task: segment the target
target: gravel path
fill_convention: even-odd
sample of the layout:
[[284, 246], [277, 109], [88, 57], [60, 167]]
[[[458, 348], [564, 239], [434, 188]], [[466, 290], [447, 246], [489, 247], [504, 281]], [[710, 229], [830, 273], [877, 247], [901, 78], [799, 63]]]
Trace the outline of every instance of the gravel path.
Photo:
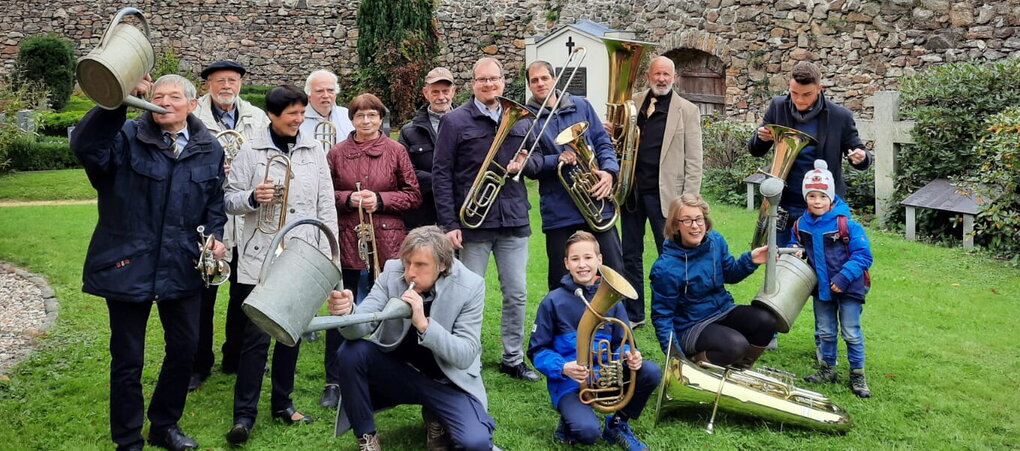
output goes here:
[[52, 290], [42, 277], [24, 271], [4, 262], [0, 262], [0, 376], [31, 352], [37, 336], [52, 326], [58, 312], [58, 304]]

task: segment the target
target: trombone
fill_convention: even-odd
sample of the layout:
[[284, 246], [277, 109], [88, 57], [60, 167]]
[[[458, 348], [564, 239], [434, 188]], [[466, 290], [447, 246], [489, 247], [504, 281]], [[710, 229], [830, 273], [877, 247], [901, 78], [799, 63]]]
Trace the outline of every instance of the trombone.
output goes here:
[[[521, 119], [537, 115], [518, 103], [498, 95], [497, 100], [501, 103], [503, 114], [494, 139], [460, 209], [459, 215], [462, 225], [473, 230], [481, 226], [501, 189], [509, 177], [516, 182], [520, 182], [521, 170], [511, 176], [505, 166], [492, 161], [512, 127]], [[567, 68], [573, 67], [562, 90], [556, 95], [558, 104], [553, 107], [531, 146], [525, 154], [524, 161], [527, 162], [538, 145], [553, 116], [559, 107], [559, 98], [566, 90], [587, 54], [585, 47], [576, 47], [564, 65], [564, 69], [553, 83], [554, 91]], [[532, 135], [538, 122], [536, 119], [525, 134], [520, 147], [511, 160], [523, 151], [527, 138]], [[553, 95], [549, 95], [544, 100], [538, 110], [540, 112], [545, 108]]]
[[257, 226], [258, 230], [267, 234], [274, 234], [278, 231], [286, 224], [287, 202], [289, 191], [289, 186], [293, 173], [291, 169], [291, 160], [287, 155], [281, 154], [277, 154], [270, 157], [267, 161], [263, 181], [269, 179], [270, 170], [275, 160], [280, 159], [284, 165], [285, 169], [282, 181], [278, 181], [274, 183], [274, 190], [273, 199], [268, 203], [259, 206]]

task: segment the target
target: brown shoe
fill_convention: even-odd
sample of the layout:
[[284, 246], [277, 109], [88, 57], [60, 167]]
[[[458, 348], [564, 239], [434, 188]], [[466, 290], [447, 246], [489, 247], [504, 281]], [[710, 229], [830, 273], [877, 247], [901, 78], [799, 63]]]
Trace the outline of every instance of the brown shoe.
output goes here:
[[449, 435], [445, 427], [438, 417], [431, 411], [431, 410], [422, 407], [422, 416], [426, 431], [426, 443], [428, 451], [445, 451], [450, 449], [450, 444]]
[[383, 451], [379, 440], [377, 434], [365, 434], [357, 439], [359, 451]]

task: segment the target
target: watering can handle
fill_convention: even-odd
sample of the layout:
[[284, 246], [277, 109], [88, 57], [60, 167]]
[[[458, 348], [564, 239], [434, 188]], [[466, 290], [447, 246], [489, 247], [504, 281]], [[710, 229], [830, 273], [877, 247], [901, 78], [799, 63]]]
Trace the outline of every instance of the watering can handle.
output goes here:
[[[321, 220], [314, 218], [301, 218], [288, 223], [276, 233], [269, 247], [269, 253], [265, 259], [259, 275], [259, 281], [265, 280], [268, 274], [268, 271], [276, 257], [275, 249], [282, 243], [283, 239], [288, 232], [294, 228], [300, 225], [308, 224], [316, 226], [326, 235], [330, 246], [332, 262], [340, 269], [340, 261], [339, 246], [336, 238], [326, 224]], [[342, 282], [338, 285], [337, 289], [342, 289]]]
[[143, 14], [139, 9], [131, 7], [126, 7], [117, 12], [107, 29], [102, 38], [98, 48], [102, 48], [106, 45], [114, 27], [120, 22], [124, 16], [129, 14], [137, 16], [143, 25], [146, 39], [151, 41], [150, 38], [150, 32], [148, 24]]

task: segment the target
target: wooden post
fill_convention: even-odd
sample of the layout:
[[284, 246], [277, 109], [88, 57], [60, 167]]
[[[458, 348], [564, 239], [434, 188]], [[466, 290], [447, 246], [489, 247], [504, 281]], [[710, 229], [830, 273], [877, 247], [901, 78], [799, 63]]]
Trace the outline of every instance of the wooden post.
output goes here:
[[898, 145], [913, 143], [913, 139], [910, 132], [915, 125], [914, 121], [899, 121], [899, 101], [900, 93], [896, 91], [877, 91], [875, 95], [866, 101], [874, 106], [873, 120], [856, 120], [862, 140], [874, 140], [875, 200], [875, 212], [877, 217], [882, 218], [890, 207], [890, 203], [895, 187], [896, 164]]

